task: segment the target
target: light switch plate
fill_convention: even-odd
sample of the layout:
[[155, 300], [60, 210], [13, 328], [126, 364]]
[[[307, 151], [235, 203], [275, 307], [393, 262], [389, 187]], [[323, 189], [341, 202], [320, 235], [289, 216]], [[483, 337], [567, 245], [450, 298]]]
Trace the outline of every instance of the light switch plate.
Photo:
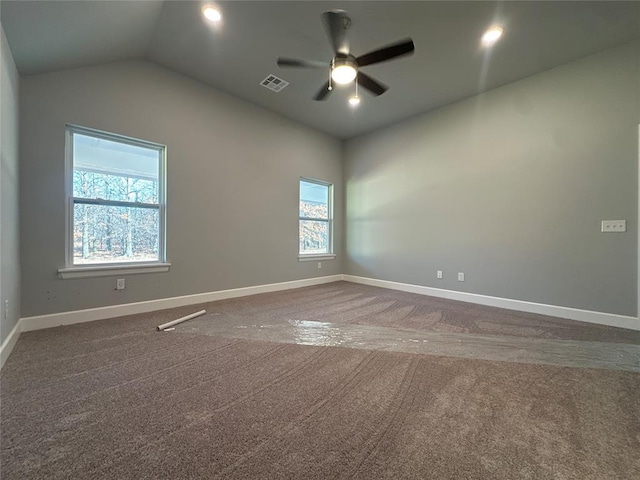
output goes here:
[[626, 232], [626, 220], [603, 220], [601, 226], [601, 232]]

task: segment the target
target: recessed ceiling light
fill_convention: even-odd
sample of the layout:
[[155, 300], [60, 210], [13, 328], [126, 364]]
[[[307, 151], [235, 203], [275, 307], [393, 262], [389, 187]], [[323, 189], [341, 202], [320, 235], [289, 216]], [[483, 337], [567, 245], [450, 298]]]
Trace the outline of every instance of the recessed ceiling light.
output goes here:
[[490, 46], [496, 43], [501, 37], [504, 31], [503, 27], [495, 26], [488, 29], [483, 35], [481, 41], [484, 46]]
[[203, 16], [208, 20], [213, 22], [217, 22], [221, 20], [222, 16], [219, 10], [213, 6], [211, 5], [205, 5], [202, 10]]
[[360, 97], [356, 95], [349, 97], [348, 101], [351, 106], [354, 107], [358, 106], [360, 102]]

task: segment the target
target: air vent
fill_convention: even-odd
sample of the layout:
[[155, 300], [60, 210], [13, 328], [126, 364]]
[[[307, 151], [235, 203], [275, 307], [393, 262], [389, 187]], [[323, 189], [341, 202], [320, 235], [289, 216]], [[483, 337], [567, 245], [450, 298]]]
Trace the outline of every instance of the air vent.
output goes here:
[[276, 77], [277, 76], [271, 74], [266, 77], [260, 84], [265, 87], [275, 92], [278, 92], [285, 88], [289, 83], [280, 78]]

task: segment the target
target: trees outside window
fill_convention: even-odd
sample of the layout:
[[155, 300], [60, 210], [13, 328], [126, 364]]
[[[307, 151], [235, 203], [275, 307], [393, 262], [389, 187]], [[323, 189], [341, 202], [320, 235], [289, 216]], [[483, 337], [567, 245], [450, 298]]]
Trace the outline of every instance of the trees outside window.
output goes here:
[[68, 183], [69, 199], [69, 242], [68, 265], [73, 266], [121, 263], [147, 263], [164, 261], [165, 169], [165, 146], [81, 127], [67, 126]]
[[332, 254], [332, 185], [321, 181], [303, 178], [300, 181], [299, 224], [299, 255], [305, 255]]

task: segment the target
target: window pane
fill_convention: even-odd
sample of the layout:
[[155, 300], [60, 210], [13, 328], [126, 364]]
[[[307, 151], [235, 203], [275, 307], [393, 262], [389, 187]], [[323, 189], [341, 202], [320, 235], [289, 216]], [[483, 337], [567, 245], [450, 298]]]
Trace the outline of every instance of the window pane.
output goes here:
[[74, 169], [73, 178], [73, 195], [77, 198], [85, 198], [150, 203], [158, 203], [158, 185], [160, 158], [160, 152], [155, 149], [142, 147], [89, 136], [74, 132], [73, 139], [73, 165]]
[[329, 193], [329, 186], [300, 180], [300, 216], [305, 217], [325, 219], [329, 219], [328, 199]]
[[151, 261], [159, 261], [159, 210], [155, 208], [120, 207], [97, 205], [75, 204], [74, 205], [73, 252], [73, 264]]
[[158, 182], [140, 178], [126, 177], [88, 171], [84, 170], [74, 169], [73, 176], [73, 195], [77, 198], [99, 199], [157, 204], [158, 202]]
[[320, 221], [300, 220], [299, 235], [299, 253], [304, 254], [329, 253], [329, 222]]

